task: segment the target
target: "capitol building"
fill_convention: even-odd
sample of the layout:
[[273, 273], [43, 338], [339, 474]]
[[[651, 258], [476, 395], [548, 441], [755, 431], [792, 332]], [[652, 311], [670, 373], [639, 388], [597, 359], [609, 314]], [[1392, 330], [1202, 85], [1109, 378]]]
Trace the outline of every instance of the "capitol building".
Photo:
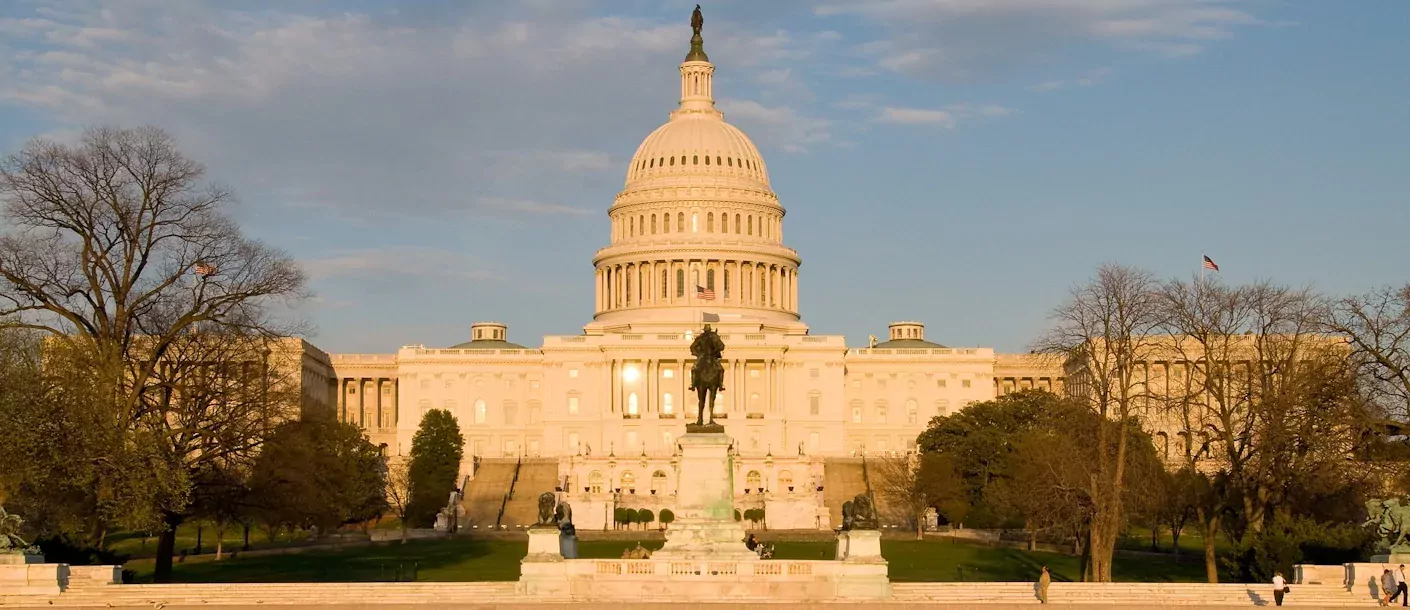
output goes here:
[[624, 186], [609, 208], [607, 243], [593, 258], [595, 316], [577, 334], [545, 336], [537, 348], [514, 343], [506, 325], [493, 322], [472, 323], [466, 342], [443, 346], [408, 345], [391, 354], [330, 354], [337, 418], [357, 424], [391, 456], [406, 455], [424, 412], [441, 408], [454, 414], [466, 439], [462, 527], [516, 527], [532, 523], [532, 505], [539, 492], [558, 490], [574, 507], [578, 527], [609, 527], [614, 508], [669, 510], [676, 486], [676, 441], [696, 415], [696, 395], [689, 391], [690, 341], [709, 322], [725, 341], [725, 380], [713, 414], [734, 440], [736, 506], [763, 508], [769, 528], [831, 529], [840, 522], [840, 502], [866, 489], [865, 457], [910, 452], [930, 419], [1020, 388], [1062, 389], [1063, 363], [1032, 354], [996, 354], [991, 348], [951, 348], [928, 339], [921, 321], [891, 322], [884, 336], [849, 345], [844, 336], [813, 333], [800, 316], [801, 254], [786, 244], [786, 208], [773, 190], [766, 162], [747, 135], [727, 122], [714, 103], [714, 68], [697, 36], [680, 68], [680, 102], [666, 122], [646, 137], [627, 166]]

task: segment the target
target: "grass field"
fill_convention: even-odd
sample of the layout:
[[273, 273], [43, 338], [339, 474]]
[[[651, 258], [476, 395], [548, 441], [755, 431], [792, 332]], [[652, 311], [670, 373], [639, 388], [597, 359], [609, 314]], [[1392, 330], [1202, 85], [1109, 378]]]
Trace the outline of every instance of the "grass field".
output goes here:
[[[173, 576], [175, 582], [340, 582], [404, 580], [435, 581], [510, 581], [518, 579], [520, 561], [528, 550], [526, 541], [456, 539], [411, 541], [405, 544], [355, 545], [336, 551], [324, 550], [287, 554], [176, 564]], [[1048, 565], [1056, 581], [1077, 580], [1079, 558], [1053, 553], [1030, 553], [1019, 549], [981, 546], [947, 541], [883, 540], [882, 551], [889, 563], [893, 582], [957, 581], [1026, 581], [1034, 579], [1041, 565]], [[1169, 558], [1118, 556], [1115, 568], [1116, 580], [1154, 582], [1194, 582], [1203, 579], [1203, 565], [1197, 562], [1176, 562]], [[776, 542], [776, 559], [832, 559], [835, 545], [831, 542]], [[633, 541], [580, 541], [579, 551], [582, 558], [616, 558], [637, 543]], [[139, 582], [151, 581], [152, 559], [130, 560], [126, 567], [137, 572]], [[645, 543], [646, 548], [658, 549], [662, 542]]]

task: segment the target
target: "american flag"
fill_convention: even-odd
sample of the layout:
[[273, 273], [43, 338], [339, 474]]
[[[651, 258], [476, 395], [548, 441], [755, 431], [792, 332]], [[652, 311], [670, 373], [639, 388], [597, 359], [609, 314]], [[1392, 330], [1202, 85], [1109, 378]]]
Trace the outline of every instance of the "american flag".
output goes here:
[[203, 262], [197, 261], [194, 268], [196, 274], [201, 275], [211, 275], [216, 273], [216, 266]]
[[1204, 254], [1203, 259], [1203, 268], [1210, 269], [1215, 271], [1219, 271], [1219, 267], [1211, 258]]
[[704, 300], [715, 300], [715, 292], [712, 288], [707, 288], [697, 285], [696, 288], [696, 298]]

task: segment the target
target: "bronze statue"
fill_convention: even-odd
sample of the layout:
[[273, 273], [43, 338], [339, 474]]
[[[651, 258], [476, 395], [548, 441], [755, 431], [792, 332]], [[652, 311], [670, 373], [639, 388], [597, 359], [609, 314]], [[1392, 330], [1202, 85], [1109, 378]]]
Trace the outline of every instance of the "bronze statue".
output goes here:
[[538, 499], [538, 521], [536, 525], [552, 525], [556, 523], [555, 513], [555, 509], [557, 505], [556, 495], [552, 492], [543, 492]]
[[1365, 504], [1369, 518], [1364, 525], [1373, 526], [1380, 537], [1380, 545], [1385, 547], [1391, 554], [1410, 553], [1410, 503], [1402, 504], [1398, 497], [1385, 500], [1369, 500]]
[[855, 530], [873, 530], [878, 529], [877, 515], [870, 496], [866, 492], [855, 496], [852, 500], [844, 502], [842, 508], [843, 521], [842, 530], [846, 531]]
[[700, 5], [697, 3], [691, 17], [691, 28], [692, 26], [694, 36], [700, 36], [703, 28], [703, 17]]
[[[696, 360], [691, 372], [691, 383], [689, 389], [695, 391], [698, 397], [698, 412], [696, 426], [703, 428], [709, 427], [714, 428], [720, 427], [713, 420], [713, 408], [718, 391], [724, 391], [721, 358], [725, 345], [716, 332], [707, 323], [701, 332], [692, 342], [690, 350]], [[705, 419], [707, 413], [710, 415], [708, 425]]]

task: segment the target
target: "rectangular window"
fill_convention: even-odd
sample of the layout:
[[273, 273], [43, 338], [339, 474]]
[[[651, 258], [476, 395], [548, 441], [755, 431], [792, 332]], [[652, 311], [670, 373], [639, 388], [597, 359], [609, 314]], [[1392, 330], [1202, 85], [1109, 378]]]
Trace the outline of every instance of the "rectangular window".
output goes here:
[[811, 378], [820, 378], [820, 369], [816, 368], [812, 368], [809, 372]]
[[878, 379], [877, 381], [877, 385], [878, 389], [885, 390], [886, 388], [886, 380], [884, 379]]
[[852, 383], [852, 387], [855, 388], [860, 388], [861, 386], [861, 381], [859, 380], [853, 380]]
[[854, 406], [852, 410], [852, 422], [858, 424], [862, 423], [862, 406]]
[[445, 389], [446, 388], [452, 388], [453, 386], [453, 381], [451, 380], [446, 380], [444, 384]]
[[568, 377], [571, 378], [577, 378], [578, 376], [578, 369], [574, 368], [568, 370]]
[[937, 381], [937, 385], [939, 388], [943, 388], [947, 387], [947, 380], [945, 379], [940, 379]]
[[514, 381], [511, 379], [506, 379], [505, 382], [505, 387], [508, 389], [512, 389], [514, 386]]
[[964, 379], [966, 380], [962, 380], [962, 387], [967, 388], [973, 387], [972, 386], [972, 381], [968, 379]]
[[420, 388], [423, 390], [428, 390], [430, 387], [430, 380], [420, 380]]
[[576, 416], [579, 412], [579, 396], [570, 396], [568, 399], [568, 414]]
[[809, 404], [810, 414], [815, 416], [820, 414], [820, 396], [809, 396]]
[[391, 394], [392, 387], [389, 385], [387, 385], [382, 388], [382, 394], [387, 395]]
[[674, 369], [668, 368], [662, 371], [663, 378], [670, 379], [674, 377]]
[[540, 387], [540, 381], [538, 380], [531, 380], [530, 383], [530, 388], [533, 389], [539, 389]]

